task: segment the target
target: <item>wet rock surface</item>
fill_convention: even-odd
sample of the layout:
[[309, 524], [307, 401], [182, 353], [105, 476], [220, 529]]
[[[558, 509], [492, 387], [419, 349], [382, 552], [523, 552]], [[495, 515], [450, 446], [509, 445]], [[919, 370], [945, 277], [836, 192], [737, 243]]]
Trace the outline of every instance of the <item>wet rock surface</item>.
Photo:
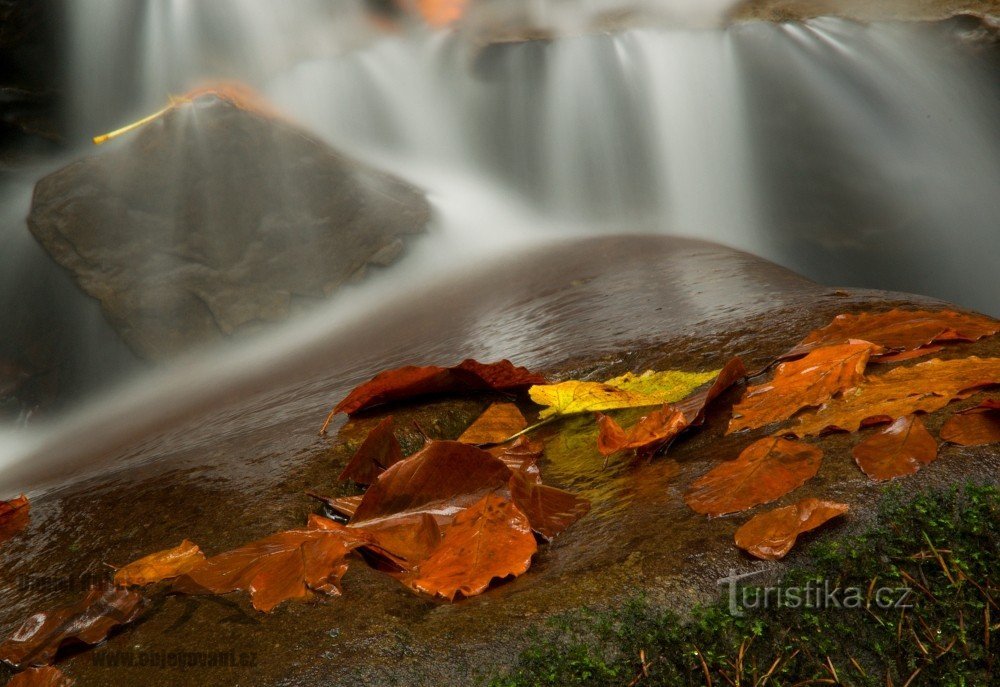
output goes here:
[[164, 359], [191, 347], [258, 329], [330, 294], [371, 263], [385, 265], [398, 255], [402, 237], [422, 231], [431, 214], [423, 193], [402, 181], [335, 152], [294, 125], [210, 94], [171, 109], [166, 115], [89, 156], [46, 177], [38, 183], [28, 224], [33, 234], [85, 292], [100, 301], [104, 314], [129, 346], [144, 359]]
[[[80, 597], [82, 586], [107, 572], [104, 562], [119, 563], [177, 544], [186, 536], [213, 554], [287, 527], [299, 526], [315, 506], [303, 493], [307, 488], [337, 496], [337, 478], [353, 447], [379, 417], [362, 417], [334, 428], [329, 438], [316, 435], [327, 409], [357, 384], [382, 369], [409, 363], [450, 364], [470, 355], [485, 360], [505, 357], [558, 378], [599, 378], [651, 368], [714, 369], [733, 354], [755, 370], [840, 312], [940, 305], [939, 301], [893, 293], [824, 288], [758, 258], [703, 242], [661, 237], [614, 237], [558, 243], [500, 260], [489, 269], [402, 296], [354, 326], [293, 353], [284, 362], [223, 388], [187, 389], [182, 400], [153, 396], [131, 405], [128, 424], [119, 415], [75, 430], [40, 448], [37, 456], [4, 472], [0, 494], [43, 484], [51, 485], [36, 495], [27, 532], [0, 547], [0, 633], [10, 634], [25, 617], [46, 606]], [[545, 428], [545, 482], [586, 495], [595, 504], [592, 513], [541, 549], [530, 571], [482, 596], [450, 605], [417, 597], [392, 580], [357, 563], [344, 578], [344, 596], [314, 603], [286, 604], [268, 616], [253, 611], [245, 594], [219, 598], [160, 597], [145, 619], [93, 651], [77, 655], [60, 666], [82, 685], [468, 684], [508, 663], [530, 641], [525, 633], [550, 615], [584, 605], [609, 606], [638, 593], [682, 612], [697, 601], [715, 598], [718, 579], [732, 570], [777, 570], [807, 560], [811, 536], [841, 535], [870, 521], [880, 488], [858, 470], [849, 452], [857, 436], [833, 435], [818, 440], [826, 459], [817, 478], [774, 505], [786, 505], [809, 495], [851, 504], [851, 515], [824, 533], [807, 536], [785, 563], [764, 564], [745, 557], [732, 544], [732, 533], [752, 513], [709, 520], [695, 514], [682, 503], [685, 487], [720, 461], [733, 458], [756, 435], [724, 435], [731, 405], [741, 390], [731, 390], [709, 413], [705, 429], [677, 443], [666, 457], [645, 464], [614, 460], [603, 470], [592, 417], [579, 417]], [[943, 446], [940, 458], [903, 484], [914, 489], [968, 480], [995, 481], [1000, 455], [991, 449]], [[488, 405], [489, 398], [442, 399], [393, 409], [399, 427], [416, 422], [434, 438], [455, 438]], [[254, 657], [254, 666], [160, 670], [107, 662], [112, 656], [138, 661], [157, 652], [233, 652]], [[952, 347], [943, 356], [1000, 355], [998, 339]], [[67, 471], [99, 467], [110, 472], [87, 480], [66, 481]], [[946, 413], [930, 416], [927, 428], [936, 436]]]
[[947, 20], [957, 16], [977, 17], [986, 24], [996, 26], [1000, 13], [1000, 4], [994, 0], [891, 0], [876, 2], [865, 0], [743, 0], [729, 12], [732, 20], [801, 21], [821, 16], [832, 16], [861, 21], [908, 21], [931, 22]]

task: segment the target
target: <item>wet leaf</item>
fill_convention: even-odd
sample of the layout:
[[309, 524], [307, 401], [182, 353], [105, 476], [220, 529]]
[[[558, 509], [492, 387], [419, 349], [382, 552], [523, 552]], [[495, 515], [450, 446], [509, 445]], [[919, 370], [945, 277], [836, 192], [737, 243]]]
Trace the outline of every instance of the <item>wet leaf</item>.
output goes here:
[[426, 22], [433, 27], [444, 27], [461, 19], [466, 10], [469, 0], [417, 0], [417, 7]]
[[1000, 321], [985, 316], [959, 313], [947, 310], [935, 311], [916, 311], [896, 309], [888, 312], [848, 314], [839, 315], [828, 326], [811, 333], [782, 357], [787, 358], [800, 356], [820, 347], [846, 342], [850, 339], [859, 339], [871, 342], [887, 349], [885, 356], [892, 357], [895, 352], [912, 351], [935, 344], [977, 340], [1000, 331]]
[[918, 412], [935, 412], [974, 389], [1000, 383], [1000, 358], [984, 358], [971, 357], [944, 361], [935, 359], [909, 367], [898, 367], [881, 376], [869, 376], [853, 390], [829, 401], [818, 409], [805, 412], [789, 431], [799, 436], [813, 436], [829, 430], [855, 431], [861, 427], [877, 422], [888, 421]]
[[350, 551], [373, 540], [362, 531], [352, 530], [330, 520], [328, 526], [306, 529], [281, 532], [231, 551], [213, 557], [175, 582], [174, 591], [187, 594], [224, 594], [240, 590], [249, 590], [254, 608], [267, 613], [285, 600], [310, 598], [313, 592], [335, 595], [340, 594], [340, 581], [347, 569], [346, 556]]
[[923, 466], [930, 463], [937, 457], [938, 449], [937, 442], [927, 430], [923, 422], [912, 414], [898, 419], [891, 424], [865, 439], [855, 446], [852, 453], [858, 465], [866, 475], [875, 480], [887, 480], [916, 473]]
[[847, 512], [849, 508], [846, 504], [820, 500], [813, 498], [806, 498], [793, 505], [772, 510], [755, 516], [736, 531], [735, 542], [738, 547], [758, 558], [766, 560], [775, 560], [783, 558], [793, 547], [799, 535], [819, 527], [830, 520]]
[[524, 474], [539, 485], [542, 481], [537, 462], [542, 456], [544, 449], [544, 445], [541, 441], [531, 440], [526, 436], [522, 436], [510, 443], [488, 449], [489, 453], [500, 460], [513, 472], [519, 472]]
[[178, 577], [193, 570], [205, 561], [205, 556], [197, 545], [185, 539], [181, 544], [174, 548], [151, 554], [119, 569], [114, 576], [114, 583], [119, 586], [143, 586]]
[[537, 547], [527, 516], [509, 499], [493, 494], [489, 494], [456, 515], [452, 524], [447, 528], [437, 549], [421, 564], [416, 572], [404, 578], [404, 582], [420, 592], [453, 600], [458, 595], [468, 597], [483, 593], [493, 580], [520, 575], [528, 570]]
[[403, 459], [402, 449], [393, 431], [394, 425], [392, 416], [386, 418], [370, 432], [339, 476], [340, 481], [351, 480], [359, 484], [367, 485], [373, 483], [381, 472]]
[[0, 659], [16, 668], [50, 665], [63, 645], [76, 644], [95, 645], [103, 642], [114, 628], [133, 622], [140, 616], [145, 607], [144, 597], [138, 592], [109, 585], [92, 589], [77, 603], [33, 615], [7, 640], [0, 647]]
[[942, 440], [962, 446], [978, 446], [996, 443], [1000, 443], [1000, 400], [989, 399], [977, 406], [958, 413], [949, 418], [942, 427], [940, 435]]
[[371, 380], [355, 389], [335, 407], [331, 414], [344, 413], [351, 414], [378, 405], [434, 394], [461, 392], [513, 390], [546, 383], [544, 377], [533, 373], [522, 367], [516, 367], [507, 360], [489, 364], [483, 364], [473, 360], [467, 360], [456, 366], [448, 368], [433, 366], [423, 367], [407, 366], [380, 373]]
[[335, 512], [345, 517], [349, 518], [353, 516], [363, 499], [363, 495], [349, 496], [345, 497], [331, 498], [319, 495], [314, 492], [307, 491], [306, 494], [312, 498], [322, 502]]
[[474, 445], [497, 444], [505, 441], [510, 437], [527, 427], [527, 422], [517, 406], [512, 403], [493, 403], [457, 440], [461, 442]]
[[50, 666], [30, 669], [17, 674], [7, 683], [7, 687], [73, 687], [75, 681], [67, 676], [58, 669]]
[[441, 542], [442, 536], [441, 529], [433, 516], [427, 513], [416, 513], [382, 520], [362, 526], [365, 532], [372, 536], [376, 545], [376, 553], [384, 552], [390, 554], [392, 562], [404, 570], [412, 571], [432, 554]]
[[534, 402], [547, 407], [538, 415], [542, 418], [563, 415], [627, 408], [653, 406], [681, 400], [699, 386], [715, 378], [721, 370], [705, 372], [689, 372], [673, 370], [660, 372], [648, 371], [640, 375], [630, 373], [611, 379], [606, 382], [568, 381], [556, 384], [531, 386], [529, 393]]
[[733, 417], [726, 433], [747, 429], [754, 429], [787, 419], [803, 408], [818, 406], [844, 390], [855, 387], [862, 381], [864, 371], [870, 356], [879, 350], [867, 341], [853, 341], [849, 343], [815, 348], [801, 359], [779, 365], [770, 381], [763, 384], [749, 387], [744, 397], [733, 409]]
[[737, 512], [778, 499], [815, 476], [822, 462], [822, 451], [817, 447], [776, 437], [767, 437], [752, 444], [740, 453], [739, 458], [721, 464], [694, 482], [685, 497], [686, 504], [697, 512], [713, 516]]
[[734, 357], [728, 361], [716, 377], [712, 384], [701, 390], [694, 393], [678, 402], [671, 404], [674, 409], [683, 413], [690, 426], [700, 425], [704, 420], [706, 409], [715, 399], [737, 382], [747, 376], [747, 372], [743, 362], [740, 357]]
[[0, 501], [0, 544], [16, 535], [26, 527], [30, 519], [30, 503], [26, 496], [22, 495], [10, 501]]
[[557, 488], [540, 484], [522, 472], [516, 472], [511, 477], [509, 484], [510, 493], [514, 502], [527, 517], [532, 529], [547, 540], [551, 540], [589, 512], [591, 506], [587, 499]]

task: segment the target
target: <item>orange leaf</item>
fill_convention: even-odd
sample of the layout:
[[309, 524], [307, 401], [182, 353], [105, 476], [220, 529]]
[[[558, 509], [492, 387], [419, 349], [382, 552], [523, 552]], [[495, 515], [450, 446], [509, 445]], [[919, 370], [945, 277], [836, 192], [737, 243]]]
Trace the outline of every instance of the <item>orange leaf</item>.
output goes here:
[[348, 518], [352, 517], [363, 499], [363, 495], [332, 498], [322, 496], [313, 492], [307, 491], [306, 495], [322, 502], [335, 512], [340, 514]]
[[844, 390], [852, 388], [862, 381], [865, 367], [871, 354], [877, 350], [874, 345], [866, 341], [852, 341], [851, 343], [815, 348], [800, 360], [784, 363], [778, 366], [771, 381], [761, 385], [751, 386], [742, 400], [733, 409], [734, 416], [729, 425], [727, 433], [745, 429], [753, 429], [787, 419], [803, 408], [817, 406]]
[[544, 444], [540, 441], [532, 441], [526, 436], [522, 436], [511, 443], [486, 449], [489, 453], [503, 462], [513, 472], [521, 472], [537, 483], [541, 483], [541, 477], [537, 462], [544, 450]]
[[935, 359], [910, 367], [896, 368], [881, 376], [869, 376], [855, 389], [831, 400], [819, 409], [804, 413], [790, 431], [799, 436], [811, 436], [830, 430], [854, 431], [874, 420], [890, 420], [917, 412], [931, 412], [941, 409], [953, 400], [976, 388], [1000, 383], [1000, 358], [984, 358], [970, 357], [944, 361]]
[[459, 442], [477, 445], [501, 443], [527, 427], [527, 423], [523, 415], [514, 403], [494, 403], [458, 438]]
[[885, 354], [877, 356], [877, 359], [873, 359], [872, 362], [885, 364], [901, 362], [926, 356], [940, 351], [945, 347], [942, 345], [929, 345], [917, 349], [891, 354]]
[[1000, 331], [1000, 321], [981, 315], [962, 314], [952, 311], [915, 311], [896, 309], [888, 312], [877, 313], [842, 314], [836, 317], [830, 325], [811, 333], [782, 358], [790, 358], [805, 354], [819, 347], [846, 342], [850, 339], [859, 339], [871, 342], [891, 351], [910, 351], [934, 344], [961, 341], [974, 341]]
[[17, 674], [8, 682], [7, 687], [73, 687], [76, 681], [63, 674], [59, 669], [49, 666], [38, 668], [33, 668]]
[[145, 608], [145, 599], [140, 593], [108, 585], [92, 589], [77, 603], [33, 615], [6, 641], [0, 645], [0, 659], [16, 668], [47, 665], [51, 663], [62, 646], [67, 643], [100, 644], [115, 627], [133, 622]]
[[373, 483], [381, 472], [403, 459], [402, 449], [393, 432], [393, 420], [391, 416], [386, 418], [370, 432], [338, 478], [342, 481], [351, 480], [359, 484], [367, 485]]
[[547, 540], [551, 540], [589, 512], [590, 501], [566, 491], [534, 482], [525, 473], [513, 473], [509, 483], [510, 494], [514, 502], [527, 517], [533, 530]]
[[742, 511], [757, 505], [775, 500], [805, 483], [817, 473], [822, 461], [822, 451], [816, 447], [776, 437], [767, 437], [752, 444], [743, 451], [736, 460], [723, 463], [695, 481], [684, 500], [694, 511], [712, 516]]
[[877, 480], [887, 480], [916, 473], [921, 467], [931, 462], [937, 457], [938, 447], [936, 440], [929, 433], [921, 420], [912, 415], [908, 415], [895, 420], [892, 424], [867, 438], [854, 447], [853, 455], [859, 467], [871, 478]]
[[435, 27], [443, 27], [458, 21], [464, 15], [469, 0], [416, 0], [418, 9], [426, 22]]
[[351, 414], [377, 405], [404, 400], [425, 395], [458, 392], [517, 389], [537, 384], [546, 384], [545, 378], [504, 360], [496, 363], [483, 364], [473, 360], [467, 360], [454, 367], [444, 368], [435, 366], [423, 367], [407, 366], [380, 373], [368, 382], [356, 388], [334, 408], [330, 417], [341, 412]]
[[180, 545], [174, 548], [152, 554], [142, 558], [118, 570], [114, 577], [114, 583], [119, 586], [143, 586], [174, 578], [191, 571], [205, 561], [205, 556], [197, 545], [185, 539]]
[[329, 520], [329, 525], [310, 529], [285, 531], [211, 558], [174, 582], [175, 591], [188, 594], [223, 594], [242, 589], [250, 591], [254, 608], [267, 613], [285, 600], [309, 598], [313, 591], [335, 596], [340, 593], [340, 581], [348, 567], [345, 558], [351, 550], [372, 541], [363, 531], [352, 530]]
[[702, 424], [708, 405], [734, 384], [748, 375], [743, 362], [739, 357], [734, 357], [728, 361], [711, 385], [701, 391], [697, 391], [681, 401], [670, 404], [674, 409], [683, 413], [689, 425], [694, 426]]
[[30, 503], [26, 496], [22, 495], [10, 501], [0, 501], [0, 544], [13, 537], [26, 527], [30, 519]]
[[942, 440], [964, 446], [975, 446], [991, 444], [1000, 442], [1000, 400], [990, 399], [975, 407], [956, 414], [947, 420], [943, 426], [940, 435]]
[[736, 531], [735, 542], [738, 547], [758, 558], [766, 560], [775, 560], [783, 558], [793, 547], [798, 536], [803, 533], [818, 528], [831, 519], [847, 512], [849, 508], [846, 504], [824, 501], [813, 498], [806, 498], [793, 505], [772, 510], [755, 516]]
[[453, 601], [457, 594], [468, 597], [482, 593], [494, 579], [520, 575], [527, 571], [538, 548], [527, 517], [511, 500], [490, 493], [458, 514], [445, 532], [440, 544], [430, 557], [421, 564], [416, 572], [404, 578], [404, 583], [421, 592]]

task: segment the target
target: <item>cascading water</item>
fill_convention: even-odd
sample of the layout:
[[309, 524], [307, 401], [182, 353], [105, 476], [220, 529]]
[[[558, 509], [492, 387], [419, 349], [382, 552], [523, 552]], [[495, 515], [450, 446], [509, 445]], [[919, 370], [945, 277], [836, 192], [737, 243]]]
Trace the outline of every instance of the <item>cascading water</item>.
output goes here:
[[[768, 257], [820, 281], [916, 291], [1000, 315], [991, 269], [1000, 248], [1000, 154], [1000, 91], [944, 37], [929, 30], [895, 25], [860, 25], [832, 18], [784, 25], [748, 24], [724, 28], [647, 28], [482, 47], [455, 33], [414, 28], [383, 36], [373, 29], [361, 3], [240, 1], [154, 0], [145, 3], [75, 0], [71, 4], [72, 99], [67, 116], [80, 133], [97, 134], [161, 107], [170, 95], [216, 78], [239, 79], [262, 91], [276, 107], [339, 148], [427, 188], [436, 212], [433, 230], [398, 267], [336, 297], [314, 317], [228, 351], [223, 364], [216, 358], [189, 358], [85, 411], [87, 419], [121, 412], [140, 394], [175, 398], [238, 377], [241, 367], [289, 355], [294, 348], [345, 326], [414, 281], [447, 278], [451, 270], [553, 235], [616, 232], [664, 232], [715, 240]], [[0, 464], [26, 454], [20, 443], [44, 438], [21, 433], [16, 443], [0, 436]]]

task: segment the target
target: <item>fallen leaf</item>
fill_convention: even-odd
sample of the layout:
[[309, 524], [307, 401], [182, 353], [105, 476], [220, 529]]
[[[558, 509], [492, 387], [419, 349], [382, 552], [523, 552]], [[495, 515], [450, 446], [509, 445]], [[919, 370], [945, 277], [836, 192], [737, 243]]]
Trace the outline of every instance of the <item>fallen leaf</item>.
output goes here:
[[352, 496], [333, 498], [325, 497], [307, 490], [306, 495], [307, 495], [325, 504], [332, 510], [348, 518], [352, 517], [363, 499], [363, 495]]
[[77, 643], [94, 646], [105, 640], [114, 628], [135, 621], [145, 608], [145, 600], [141, 593], [110, 585], [91, 589], [84, 598], [76, 603], [33, 615], [7, 640], [0, 645], [0, 659], [16, 668], [48, 665], [53, 661], [61, 647], [66, 644]]
[[403, 459], [402, 449], [393, 431], [393, 417], [386, 418], [375, 427], [367, 436], [339, 476], [340, 481], [350, 480], [363, 485], [367, 485], [373, 483], [381, 472]]
[[442, 536], [441, 529], [433, 516], [427, 513], [417, 513], [389, 519], [362, 526], [365, 532], [372, 536], [376, 545], [375, 553], [391, 553], [392, 562], [405, 570], [412, 571], [432, 554], [441, 542]]
[[490, 454], [500, 460], [513, 472], [521, 472], [537, 483], [541, 483], [541, 477], [537, 462], [544, 452], [544, 444], [540, 441], [534, 441], [525, 436], [521, 436], [511, 443], [486, 449]]
[[963, 341], [971, 342], [1000, 331], [1000, 321], [982, 315], [964, 314], [951, 311], [916, 311], [896, 309], [888, 312], [876, 313], [840, 314], [828, 326], [812, 332], [782, 358], [790, 358], [805, 354], [819, 347], [846, 342], [850, 339], [859, 339], [871, 342], [887, 349], [886, 356], [893, 356], [892, 352], [911, 351], [935, 344]]
[[517, 406], [512, 403], [494, 403], [458, 438], [459, 442], [476, 445], [493, 444], [499, 444], [527, 427], [527, 422]]
[[462, 17], [470, 0], [417, 0], [417, 7], [426, 22], [433, 27], [444, 27], [454, 23]]
[[909, 367], [898, 367], [880, 376], [868, 376], [854, 389], [830, 400], [820, 408], [804, 413], [789, 431], [797, 436], [813, 436], [829, 430], [854, 431], [875, 421], [887, 421], [918, 412], [933, 412], [942, 408], [952, 401], [975, 389], [1000, 383], [1000, 358], [984, 358], [970, 357], [944, 361], [935, 359]]
[[114, 577], [114, 583], [119, 586], [143, 586], [178, 577], [194, 569], [205, 561], [205, 556], [197, 545], [185, 539], [181, 544], [174, 548], [148, 555], [118, 570]]
[[443, 520], [454, 516], [458, 511], [471, 505], [488, 492], [505, 489], [512, 473], [501, 460], [474, 446], [453, 441], [431, 441], [420, 451], [389, 468], [369, 487], [351, 521], [351, 525], [368, 523], [390, 517], [427, 512]]
[[787, 419], [803, 408], [818, 406], [844, 390], [855, 387], [862, 381], [865, 368], [871, 354], [879, 349], [867, 341], [852, 341], [851, 343], [820, 347], [812, 350], [801, 359], [779, 365], [771, 381], [762, 384], [749, 387], [744, 397], [733, 409], [733, 416], [726, 434], [745, 429], [754, 429]]
[[522, 367], [516, 367], [507, 360], [489, 364], [483, 364], [473, 360], [467, 360], [458, 365], [450, 368], [434, 366], [423, 367], [407, 366], [380, 373], [368, 382], [356, 388], [334, 408], [324, 428], [328, 425], [330, 418], [339, 413], [351, 414], [378, 405], [426, 395], [457, 392], [510, 390], [546, 383], [545, 378]]
[[738, 547], [763, 560], [777, 560], [783, 558], [793, 547], [799, 535], [819, 527], [828, 521], [847, 512], [849, 508], [846, 504], [820, 500], [813, 498], [806, 498], [793, 505], [772, 510], [755, 516], [736, 531], [735, 542]]
[[883, 364], [896, 363], [918, 358], [937, 353], [945, 348], [941, 345], [931, 345], [908, 351], [890, 354], [881, 354], [871, 362]]
[[16, 535], [26, 527], [30, 519], [30, 503], [26, 496], [22, 495], [10, 501], [0, 501], [0, 544]]
[[73, 687], [75, 681], [67, 676], [58, 669], [50, 666], [36, 668], [32, 668], [17, 674], [7, 683], [7, 687]]
[[865, 474], [875, 480], [887, 480], [916, 473], [923, 466], [930, 463], [937, 457], [938, 445], [921, 420], [913, 415], [907, 415], [896, 420], [890, 425], [865, 439], [855, 446], [852, 452], [856, 462]]
[[516, 471], [510, 478], [509, 485], [510, 494], [514, 502], [527, 517], [532, 529], [547, 540], [551, 540], [589, 512], [591, 506], [588, 500], [564, 490], [534, 482], [529, 476]]
[[978, 446], [1000, 442], [1000, 400], [988, 399], [978, 406], [957, 413], [947, 420], [941, 430], [940, 435], [942, 440], [962, 446]]
[[660, 372], [648, 371], [641, 375], [629, 373], [604, 382], [568, 381], [556, 384], [531, 386], [529, 394], [534, 402], [547, 407], [538, 414], [542, 419], [554, 416], [617, 409], [660, 405], [680, 400], [697, 387], [715, 378], [721, 370], [705, 372], [689, 372], [674, 370]]
[[437, 549], [421, 564], [416, 572], [404, 577], [404, 582], [420, 592], [453, 600], [458, 594], [468, 597], [483, 593], [493, 580], [520, 575], [529, 569], [537, 544], [527, 517], [511, 500], [494, 494], [489, 494], [456, 515], [452, 524], [447, 528]]
[[362, 531], [353, 530], [329, 520], [329, 526], [281, 532], [231, 551], [209, 558], [201, 565], [174, 582], [174, 591], [187, 594], [224, 594], [240, 590], [249, 590], [254, 608], [267, 613], [285, 600], [309, 598], [314, 591], [334, 596], [340, 594], [340, 581], [347, 569], [346, 556], [350, 551], [373, 540]]
[[622, 450], [632, 449], [640, 453], [653, 453], [687, 428], [703, 423], [706, 407], [718, 396], [740, 379], [746, 376], [746, 371], [741, 359], [737, 357], [729, 361], [710, 386], [674, 404], [668, 404], [661, 409], [641, 418], [637, 424], [628, 431], [624, 430], [610, 416], [598, 415], [599, 434], [598, 447], [601, 454], [607, 456]]
[[776, 437], [768, 437], [755, 442], [742, 451], [738, 458], [721, 464], [694, 482], [684, 498], [687, 505], [697, 512], [713, 516], [742, 511], [777, 499], [798, 487], [816, 475], [822, 462], [822, 451], [817, 447]]

